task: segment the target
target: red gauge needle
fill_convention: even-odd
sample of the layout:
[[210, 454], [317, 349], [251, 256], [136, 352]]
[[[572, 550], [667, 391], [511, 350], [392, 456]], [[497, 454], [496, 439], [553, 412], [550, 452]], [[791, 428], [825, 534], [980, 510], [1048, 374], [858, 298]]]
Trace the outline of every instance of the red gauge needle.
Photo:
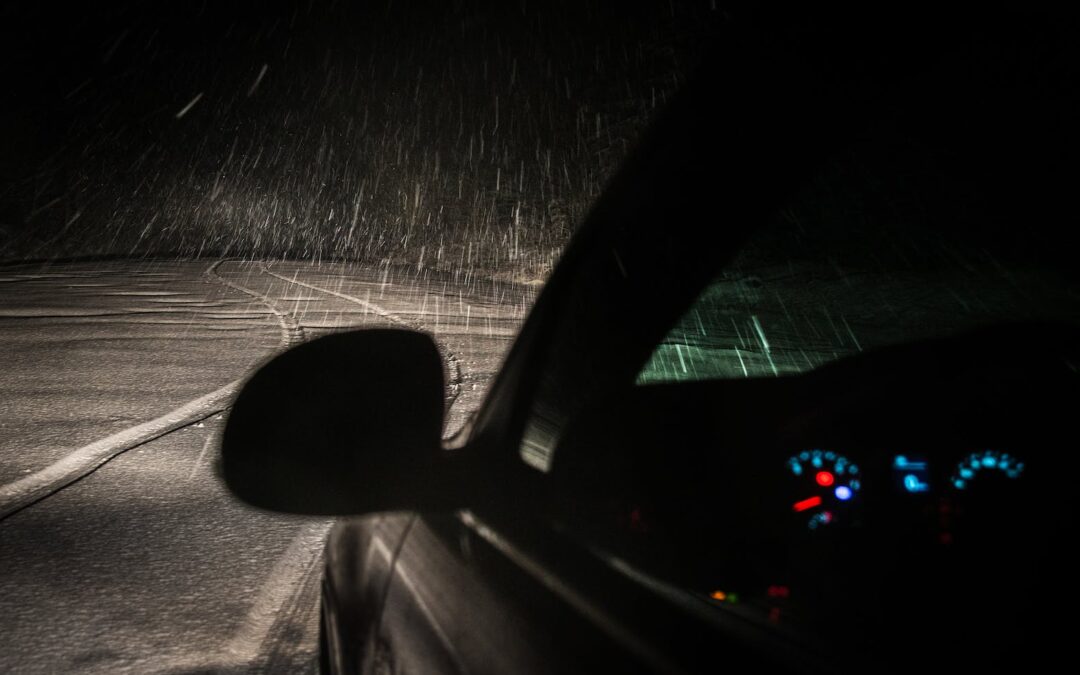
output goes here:
[[821, 505], [822, 501], [821, 496], [815, 496], [796, 502], [793, 507], [794, 511], [801, 512], [815, 507]]

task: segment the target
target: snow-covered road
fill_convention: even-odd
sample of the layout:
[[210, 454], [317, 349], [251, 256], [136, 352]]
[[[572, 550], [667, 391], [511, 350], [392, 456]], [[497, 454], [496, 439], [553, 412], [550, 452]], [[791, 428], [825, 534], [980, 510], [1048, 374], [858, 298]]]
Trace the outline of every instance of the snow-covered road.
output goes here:
[[531, 287], [417, 273], [417, 269], [279, 262], [118, 260], [0, 267], [0, 511], [0, 671], [189, 672], [208, 669], [244, 672], [263, 667], [269, 657], [294, 669], [311, 666], [318, 557], [328, 524], [258, 512], [232, 499], [213, 474], [213, 463], [230, 398], [252, 368], [288, 346], [326, 333], [363, 326], [411, 327], [434, 334], [444, 353], [448, 375], [448, 435], [476, 408], [535, 294]]

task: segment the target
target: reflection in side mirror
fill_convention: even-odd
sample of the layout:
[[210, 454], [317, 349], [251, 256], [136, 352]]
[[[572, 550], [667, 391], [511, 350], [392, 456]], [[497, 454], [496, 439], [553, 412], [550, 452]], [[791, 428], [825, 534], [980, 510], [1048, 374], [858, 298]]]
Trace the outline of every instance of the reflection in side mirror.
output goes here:
[[411, 331], [380, 329], [349, 332], [323, 337], [290, 350], [267, 363], [245, 384], [231, 411], [222, 441], [222, 472], [228, 487], [243, 500], [262, 508], [300, 514], [323, 515], [350, 515], [382, 510], [447, 508], [455, 506], [456, 485], [447, 459], [442, 458], [440, 438], [444, 411], [443, 365], [437, 348], [429, 336]]

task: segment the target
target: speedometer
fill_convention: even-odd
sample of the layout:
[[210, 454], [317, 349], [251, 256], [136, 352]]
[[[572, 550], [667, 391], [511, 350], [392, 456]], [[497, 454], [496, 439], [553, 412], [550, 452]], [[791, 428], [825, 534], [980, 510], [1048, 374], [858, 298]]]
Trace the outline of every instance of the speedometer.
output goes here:
[[787, 460], [787, 466], [796, 483], [795, 498], [791, 506], [794, 512], [805, 518], [806, 526], [813, 530], [847, 518], [852, 504], [857, 500], [862, 484], [859, 467], [844, 456], [830, 450], [814, 449], [803, 451]]

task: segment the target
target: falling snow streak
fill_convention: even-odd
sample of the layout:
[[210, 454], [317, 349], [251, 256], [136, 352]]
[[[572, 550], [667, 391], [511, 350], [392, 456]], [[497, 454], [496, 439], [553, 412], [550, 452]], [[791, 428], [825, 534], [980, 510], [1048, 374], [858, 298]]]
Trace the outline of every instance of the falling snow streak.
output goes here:
[[122, 4], [87, 19], [103, 33], [73, 30], [61, 37], [95, 57], [58, 64], [57, 115], [64, 129], [49, 152], [34, 157], [0, 193], [0, 202], [13, 235], [0, 255], [37, 257], [58, 255], [162, 253], [387, 260], [443, 269], [498, 269], [522, 280], [542, 277], [645, 124], [679, 84], [692, 62], [689, 36], [715, 14], [694, 4], [592, 2], [532, 3], [482, 8], [469, 4], [403, 2], [371, 9], [358, 3], [315, 3], [277, 11], [171, 7], [159, 15]]
[[259, 85], [260, 84], [268, 69], [268, 64], [264, 63], [254, 81], [249, 89], [248, 88], [247, 95], [248, 97], [252, 96], [257, 90]]
[[185, 116], [199, 101], [202, 97], [204, 93], [200, 92], [186, 105], [182, 109], [176, 113], [175, 118], [179, 120]]

